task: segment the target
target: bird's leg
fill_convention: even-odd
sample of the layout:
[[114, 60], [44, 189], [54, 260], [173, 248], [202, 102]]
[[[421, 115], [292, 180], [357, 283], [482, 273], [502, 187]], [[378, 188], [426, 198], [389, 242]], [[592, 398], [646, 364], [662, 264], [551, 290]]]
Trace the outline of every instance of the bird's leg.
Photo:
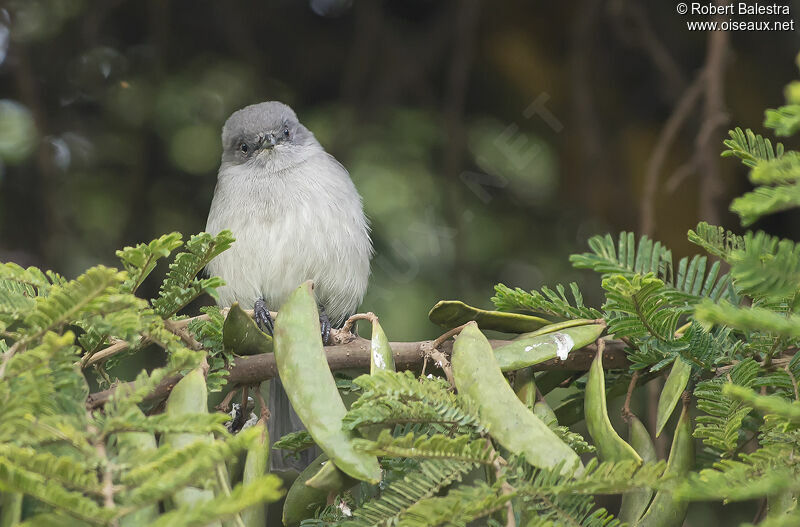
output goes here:
[[328, 316], [323, 306], [319, 306], [319, 314], [320, 328], [323, 345], [328, 345], [330, 341], [331, 334], [331, 330], [332, 326]]
[[261, 330], [269, 335], [273, 335], [273, 321], [264, 299], [260, 298], [254, 303], [254, 319], [256, 323]]

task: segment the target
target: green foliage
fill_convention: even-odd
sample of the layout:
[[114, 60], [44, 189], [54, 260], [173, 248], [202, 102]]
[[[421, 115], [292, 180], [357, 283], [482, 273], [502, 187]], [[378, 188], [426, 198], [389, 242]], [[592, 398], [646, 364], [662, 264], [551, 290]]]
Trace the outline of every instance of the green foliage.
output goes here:
[[389, 430], [384, 429], [375, 441], [357, 439], [356, 448], [379, 456], [414, 458], [445, 459], [475, 464], [492, 464], [496, 458], [496, 453], [486, 441], [481, 439], [473, 439], [468, 435], [462, 435], [452, 438], [442, 434], [436, 434], [432, 436], [417, 436], [412, 432], [400, 437], [393, 437]]
[[123, 268], [129, 273], [124, 286], [125, 290], [134, 293], [156, 266], [159, 259], [167, 257], [174, 250], [182, 245], [182, 236], [176, 232], [161, 236], [147, 244], [139, 244], [134, 247], [127, 247], [116, 252], [123, 264]]
[[720, 258], [726, 261], [730, 261], [732, 253], [739, 251], [744, 249], [744, 238], [720, 227], [711, 225], [705, 222], [701, 222], [697, 224], [696, 231], [689, 229], [688, 236], [689, 241], [698, 245], [712, 255]]
[[355, 430], [362, 426], [378, 424], [389, 425], [409, 423], [436, 423], [441, 425], [470, 427], [480, 431], [484, 430], [477, 415], [477, 411], [468, 402], [449, 391], [449, 386], [441, 377], [417, 378], [409, 371], [395, 373], [387, 371], [380, 371], [373, 375], [362, 375], [355, 380], [356, 384], [362, 388], [363, 392], [359, 399], [354, 402], [344, 418], [343, 425], [346, 429]]
[[649, 335], [661, 341], [668, 342], [672, 341], [679, 320], [691, 311], [689, 303], [691, 299], [688, 295], [666, 287], [664, 282], [651, 274], [643, 276], [636, 274], [630, 279], [622, 275], [615, 275], [604, 279], [602, 284], [608, 298], [603, 308], [613, 314], [609, 321], [609, 331], [619, 336], [644, 338]]
[[508, 311], [527, 311], [571, 319], [585, 318], [590, 319], [601, 318], [601, 314], [598, 310], [584, 306], [582, 295], [576, 283], [569, 283], [570, 291], [573, 299], [571, 303], [567, 297], [565, 287], [561, 284], [557, 284], [555, 291], [547, 287], [542, 288], [541, 293], [537, 291], [526, 292], [520, 288], [513, 289], [501, 284], [495, 285], [495, 295], [491, 300], [498, 309]]
[[781, 158], [784, 152], [784, 146], [780, 143], [776, 143], [774, 150], [771, 141], [753, 132], [749, 128], [744, 131], [738, 126], [734, 130], [729, 131], [730, 138], [723, 142], [728, 149], [722, 152], [722, 157], [735, 156], [741, 159], [743, 164], [750, 167], [754, 167], [761, 161], [769, 161], [777, 158]]
[[205, 233], [192, 236], [185, 244], [185, 251], [178, 254], [170, 266], [169, 271], [161, 287], [159, 295], [152, 303], [156, 313], [165, 318], [172, 316], [202, 293], [207, 293], [215, 296], [214, 289], [222, 285], [222, 281], [217, 277], [213, 277], [201, 279], [197, 278], [198, 273], [216, 256], [231, 246], [234, 240], [230, 231], [223, 231], [216, 236]]
[[[205, 234], [192, 237], [171, 267], [159, 298], [152, 302], [133, 295], [158, 262], [181, 244], [177, 232], [118, 252], [126, 271], [101, 266], [93, 267], [71, 282], [55, 274], [5, 263], [0, 270], [0, 319], [3, 330], [0, 349], [0, 493], [22, 495], [34, 505], [23, 509], [25, 525], [118, 525], [123, 518], [170, 499], [172, 495], [190, 486], [205, 485], [218, 495], [213, 501], [161, 515], [154, 525], [204, 525], [218, 518], [232, 518], [249, 506], [280, 498], [279, 479], [270, 475], [231, 490], [219, 477], [222, 464], [250, 448], [259, 432], [252, 428], [232, 437], [222, 424], [230, 418], [224, 414], [179, 415], [161, 414], [145, 416], [137, 406], [165, 379], [196, 367], [206, 354], [186, 347], [189, 339], [177, 319], [165, 319], [202, 291], [211, 292], [220, 280], [197, 280], [194, 276], [212, 257], [231, 244], [226, 232], [215, 238]], [[89, 387], [83, 367], [103, 346], [125, 344], [134, 350], [148, 342], [164, 348], [166, 366], [139, 373], [131, 385], [120, 385], [102, 411], [86, 411]], [[207, 360], [212, 369], [208, 382], [213, 385], [225, 365], [221, 342], [222, 314], [218, 308], [208, 308], [205, 317], [189, 322], [189, 331], [210, 354]], [[154, 435], [183, 433], [207, 438], [179, 448], [165, 444], [155, 448]], [[146, 434], [151, 438], [151, 448], [131, 454], [122, 447], [125, 434]]]
[[735, 252], [731, 261], [731, 274], [736, 283], [737, 289], [753, 298], [779, 300], [793, 297], [800, 289], [800, 247], [791, 241], [770, 236], [762, 232], [747, 233], [744, 238], [744, 250]]
[[[414, 513], [409, 513], [408, 509], [417, 506], [420, 500], [431, 497], [441, 489], [462, 478], [465, 473], [473, 466], [469, 463], [446, 460], [426, 460], [419, 463], [417, 469], [390, 484], [381, 494], [379, 498], [367, 502], [354, 512], [354, 519], [345, 524], [349, 527], [361, 527], [396, 524], [409, 524]], [[422, 525], [437, 525], [434, 523], [425, 523]]]
[[698, 416], [694, 436], [702, 440], [707, 447], [713, 450], [721, 457], [730, 458], [737, 450], [743, 437], [742, 422], [752, 409], [741, 402], [732, 398], [724, 392], [724, 387], [729, 381], [741, 386], [748, 387], [754, 383], [759, 370], [758, 364], [752, 360], [746, 360], [735, 365], [725, 377], [719, 377], [699, 383], [694, 391], [694, 395], [697, 399], [697, 406], [705, 415]]

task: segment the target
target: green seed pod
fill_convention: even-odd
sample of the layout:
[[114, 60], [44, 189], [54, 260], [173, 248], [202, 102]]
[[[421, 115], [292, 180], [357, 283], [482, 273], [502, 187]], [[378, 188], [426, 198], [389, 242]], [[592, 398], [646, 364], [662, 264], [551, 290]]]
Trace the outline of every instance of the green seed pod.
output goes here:
[[[634, 525], [645, 512], [653, 496], [654, 491], [648, 487], [623, 494], [620, 510], [617, 516], [619, 520]], [[629, 443], [646, 463], [654, 463], [658, 461], [654, 445], [649, 433], [645, 427], [636, 416], [631, 416], [629, 423]]]
[[516, 372], [516, 375], [514, 379], [514, 388], [518, 398], [530, 409], [532, 409], [536, 403], [537, 394], [534, 373], [532, 368], [525, 368]]
[[223, 342], [225, 349], [238, 355], [251, 355], [272, 352], [273, 348], [273, 338], [260, 330], [254, 320], [240, 307], [238, 303], [234, 303], [229, 310], [223, 325]]
[[590, 368], [585, 392], [584, 407], [584, 413], [588, 431], [595, 444], [600, 461], [612, 461], [617, 462], [627, 460], [633, 460], [641, 464], [642, 460], [637, 452], [617, 434], [610, 421], [607, 410], [604, 371], [602, 365], [602, 351], [598, 349], [598, 352]]
[[358, 481], [351, 478], [346, 474], [337, 468], [334, 462], [329, 461], [324, 463], [317, 473], [306, 481], [306, 485], [312, 488], [329, 492], [337, 492], [342, 489], [354, 486]]
[[533, 408], [533, 412], [535, 416], [536, 416], [546, 424], [549, 425], [552, 423], [556, 424], [558, 423], [557, 418], [555, 413], [550, 406], [544, 400], [536, 402]]
[[[132, 465], [137, 463], [143, 453], [157, 449], [156, 441], [153, 433], [149, 432], [125, 432], [116, 435], [116, 442], [115, 446], [118, 457], [121, 462]], [[136, 511], [123, 517], [119, 521], [120, 527], [147, 527], [158, 518], [159, 513], [157, 504], [153, 504]], [[137, 409], [140, 414], [142, 413]]]
[[297, 477], [287, 493], [283, 508], [282, 519], [284, 525], [288, 527], [299, 524], [302, 520], [312, 518], [316, 508], [326, 506], [328, 491], [317, 489], [309, 486], [305, 483], [314, 476], [328, 462], [328, 457], [323, 453], [310, 463]]
[[20, 493], [4, 492], [0, 494], [0, 527], [13, 527], [19, 524], [21, 519], [23, 494]]
[[502, 371], [516, 370], [557, 358], [562, 360], [566, 360], [568, 353], [574, 349], [579, 349], [593, 342], [601, 335], [605, 328], [603, 324], [591, 324], [566, 328], [560, 331], [552, 332], [531, 337], [518, 339], [509, 344], [500, 347], [494, 350], [495, 357]]
[[[689, 415], [688, 406], [684, 405], [681, 415], [678, 422], [671, 447], [665, 475], [681, 477], [691, 471], [694, 465], [695, 453], [691, 419]], [[670, 491], [660, 490], [656, 494], [646, 512], [637, 524], [637, 527], [680, 527], [684, 522], [688, 507], [688, 501], [676, 501]]]
[[274, 349], [278, 370], [290, 401], [296, 412], [317, 444], [333, 460], [340, 469], [356, 479], [377, 483], [381, 478], [381, 470], [376, 457], [356, 450], [352, 443], [354, 433], [342, 429], [342, 420], [346, 411], [327, 362], [320, 334], [317, 306], [312, 289], [312, 284], [309, 280], [296, 289], [289, 297], [277, 316], [274, 334]]
[[[201, 369], [197, 368], [186, 375], [175, 385], [167, 400], [165, 412], [168, 415], [180, 415], [203, 414], [208, 413], [207, 402], [207, 389], [204, 375]], [[214, 499], [214, 494], [211, 490], [192, 487], [187, 487], [176, 492], [172, 497], [176, 507], [196, 505]], [[161, 444], [176, 448], [181, 448], [199, 440], [212, 441], [211, 437], [207, 434], [176, 433], [162, 435]], [[212, 522], [211, 527], [219, 527], [221, 522]]]
[[472, 321], [477, 322], [482, 329], [493, 330], [508, 333], [522, 333], [534, 331], [548, 324], [548, 320], [536, 316], [496, 311], [488, 311], [470, 306], [460, 301], [440, 301], [429, 312], [429, 320], [445, 329], [451, 329]]
[[663, 429], [672, 414], [674, 409], [681, 397], [688, 384], [692, 369], [690, 364], [684, 361], [680, 357], [676, 357], [669, 375], [661, 392], [658, 403], [657, 412], [657, 419], [656, 436], [659, 437]]
[[[252, 446], [248, 449], [242, 478], [243, 484], [247, 484], [261, 477], [267, 472], [268, 466], [270, 446], [269, 435], [266, 425], [260, 423], [255, 426], [260, 429], [261, 433]], [[266, 507], [264, 503], [247, 508], [240, 513], [243, 524], [247, 527], [266, 527]]]
[[378, 321], [377, 317], [374, 317], [372, 324], [371, 349], [371, 357], [370, 374], [374, 374], [377, 371], [382, 370], [395, 371], [395, 364], [393, 354], [387, 337]]
[[547, 325], [538, 329], [538, 330], [522, 334], [514, 340], [519, 340], [555, 332], [563, 330], [568, 328], [587, 325], [595, 324], [597, 321], [593, 319], [573, 319]]
[[520, 401], [502, 374], [488, 341], [475, 323], [470, 323], [461, 332], [454, 344], [452, 363], [455, 384], [459, 394], [472, 402], [478, 410], [481, 421], [486, 425], [491, 435], [504, 447], [514, 454], [524, 454], [528, 463], [539, 468], [552, 468], [562, 462], [562, 474], [569, 474], [583, 467], [576, 453], [570, 448]]

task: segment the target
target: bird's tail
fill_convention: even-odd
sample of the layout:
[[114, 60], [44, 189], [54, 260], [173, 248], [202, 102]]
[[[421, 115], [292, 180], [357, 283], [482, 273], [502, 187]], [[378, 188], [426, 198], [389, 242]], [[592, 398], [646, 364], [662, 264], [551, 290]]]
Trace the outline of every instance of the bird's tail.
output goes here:
[[[279, 377], [274, 377], [270, 382], [268, 407], [270, 412], [270, 417], [268, 423], [269, 436], [272, 443], [290, 433], [306, 429], [299, 417], [293, 409]], [[285, 452], [272, 450], [270, 457], [270, 470], [277, 471], [297, 470], [301, 471], [310, 464], [313, 459], [319, 454], [319, 449], [315, 447], [299, 452], [299, 457], [293, 456], [284, 456]]]

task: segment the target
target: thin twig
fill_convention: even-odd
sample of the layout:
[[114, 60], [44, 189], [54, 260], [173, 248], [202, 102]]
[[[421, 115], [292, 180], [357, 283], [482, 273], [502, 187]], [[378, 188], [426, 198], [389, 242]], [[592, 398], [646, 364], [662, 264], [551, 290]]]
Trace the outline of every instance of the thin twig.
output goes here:
[[268, 409], [268, 406], [261, 393], [260, 388], [260, 383], [254, 386], [254, 390], [253, 390], [260, 407], [260, 421], [264, 423], [268, 421], [270, 417], [270, 413]]
[[426, 350], [426, 354], [435, 361], [435, 364], [444, 371], [446, 377], [451, 386], [455, 387], [455, 384], [451, 366], [448, 357], [438, 349], [450, 338], [453, 337], [461, 332], [467, 324], [463, 324], [455, 328], [452, 328], [432, 342], [430, 349]]
[[359, 320], [367, 320], [374, 324], [377, 320], [377, 316], [371, 312], [361, 313], [355, 314], [348, 318], [347, 320], [343, 325], [340, 331], [345, 332], [351, 332], [352, 334], [352, 329], [355, 322]]
[[637, 385], [640, 373], [637, 369], [633, 374], [631, 378], [622, 409], [622, 416], [625, 421], [629, 423], [634, 415], [630, 409], [630, 405], [632, 394]]
[[227, 413], [230, 409], [231, 402], [236, 393], [240, 389], [236, 386], [234, 386], [223, 399], [216, 407], [217, 410]]
[[192, 335], [188, 328], [188, 324], [178, 326], [173, 320], [166, 319], [164, 322], [164, 326], [171, 332], [179, 337], [187, 346], [190, 350], [197, 351], [202, 349], [202, 344], [197, 341]]
[[451, 329], [446, 332], [437, 338], [433, 342], [433, 347], [438, 348], [446, 341], [450, 338], [455, 336], [459, 334], [464, 328], [468, 324], [464, 324], [457, 327]]
[[798, 390], [798, 383], [789, 366], [787, 363], [784, 369], [789, 376], [791, 380], [793, 387], [795, 398], [796, 400], [800, 400], [800, 394]]
[[[490, 452], [490, 457], [495, 473], [496, 479], [502, 481], [501, 486], [501, 490], [502, 494], [507, 495], [514, 493], [514, 489], [503, 477], [503, 467], [507, 465], [507, 461], [495, 450], [488, 436], [486, 439], [487, 444], [487, 448]], [[516, 527], [515, 517], [511, 500], [506, 503], [507, 516], [506, 514], [506, 527]]]

